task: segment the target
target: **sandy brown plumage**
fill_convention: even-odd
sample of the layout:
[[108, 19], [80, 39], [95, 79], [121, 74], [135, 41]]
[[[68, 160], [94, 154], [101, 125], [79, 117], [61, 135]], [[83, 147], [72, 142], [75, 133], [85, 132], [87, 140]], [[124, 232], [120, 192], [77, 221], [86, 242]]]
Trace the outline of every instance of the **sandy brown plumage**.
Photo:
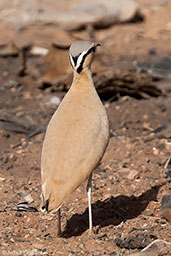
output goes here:
[[[73, 82], [70, 89], [66, 95], [58, 108], [52, 117], [48, 125], [43, 145], [41, 163], [42, 187], [43, 198], [42, 207], [48, 211], [55, 211], [60, 208], [62, 204], [67, 198], [91, 173], [95, 169], [102, 157], [108, 144], [109, 136], [109, 124], [106, 111], [95, 89], [92, 78], [90, 69], [89, 69], [94, 53], [93, 51], [89, 50], [90, 52], [84, 59], [81, 72], [79, 73], [74, 68], [74, 75]], [[94, 44], [88, 43], [90, 49]], [[81, 52], [84, 52], [82, 45], [81, 46]], [[74, 54], [77, 54], [77, 50], [74, 49]], [[76, 68], [78, 69], [78, 64]]]

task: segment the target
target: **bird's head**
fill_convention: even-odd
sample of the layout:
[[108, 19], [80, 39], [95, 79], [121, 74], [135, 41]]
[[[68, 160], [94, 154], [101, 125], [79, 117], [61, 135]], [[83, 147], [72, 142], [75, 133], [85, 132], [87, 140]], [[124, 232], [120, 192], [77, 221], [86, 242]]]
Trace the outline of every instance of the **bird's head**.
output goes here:
[[69, 52], [70, 61], [73, 68], [77, 73], [81, 73], [82, 71], [90, 68], [94, 55], [96, 51], [97, 46], [101, 46], [100, 45], [99, 43], [94, 43], [86, 41], [76, 41], [75, 43], [74, 41], [70, 47]]

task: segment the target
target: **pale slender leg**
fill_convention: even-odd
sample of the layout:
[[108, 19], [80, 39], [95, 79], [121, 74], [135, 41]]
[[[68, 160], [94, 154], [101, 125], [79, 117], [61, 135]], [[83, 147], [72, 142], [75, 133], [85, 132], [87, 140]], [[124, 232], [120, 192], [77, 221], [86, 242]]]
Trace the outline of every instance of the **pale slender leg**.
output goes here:
[[60, 207], [57, 212], [58, 216], [58, 236], [62, 235], [61, 234], [61, 220], [60, 211]]
[[91, 173], [88, 179], [87, 189], [88, 197], [88, 201], [89, 215], [89, 229], [92, 233], [92, 215], [91, 200], [91, 196], [92, 182], [92, 175]]

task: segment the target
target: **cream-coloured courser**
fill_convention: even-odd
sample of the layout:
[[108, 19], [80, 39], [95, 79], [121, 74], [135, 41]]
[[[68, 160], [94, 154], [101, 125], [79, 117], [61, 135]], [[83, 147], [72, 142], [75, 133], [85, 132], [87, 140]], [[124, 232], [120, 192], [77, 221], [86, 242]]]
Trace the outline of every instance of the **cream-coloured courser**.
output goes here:
[[70, 60], [74, 73], [73, 81], [71, 87], [58, 108], [52, 117], [48, 125], [43, 145], [41, 161], [42, 189], [42, 200], [41, 209], [42, 211], [53, 212], [58, 210], [58, 235], [61, 231], [60, 214], [60, 208], [62, 204], [73, 191], [88, 178], [88, 186], [89, 224], [90, 231], [92, 228], [91, 197], [91, 183], [92, 171], [96, 168], [104, 153], [108, 143], [109, 137], [109, 123], [106, 111], [95, 89], [90, 69], [94, 54], [95, 54], [98, 43], [94, 43], [82, 41], [77, 41], [72, 44], [69, 51]]

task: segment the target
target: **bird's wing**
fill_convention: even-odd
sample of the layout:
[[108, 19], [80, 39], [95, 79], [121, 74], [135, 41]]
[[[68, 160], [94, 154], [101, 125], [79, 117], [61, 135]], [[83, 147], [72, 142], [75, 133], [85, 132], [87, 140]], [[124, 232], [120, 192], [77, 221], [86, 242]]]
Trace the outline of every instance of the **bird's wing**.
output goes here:
[[49, 124], [43, 146], [42, 155], [42, 189], [45, 199], [46, 200], [50, 198], [49, 205], [49, 209], [57, 208], [65, 199], [74, 190], [84, 181], [97, 165], [103, 154], [107, 143], [106, 137], [108, 136], [104, 128], [105, 124], [107, 128], [107, 120], [102, 118], [102, 117], [96, 109], [90, 109], [82, 107], [68, 110], [60, 115], [60, 111], [56, 112]]

